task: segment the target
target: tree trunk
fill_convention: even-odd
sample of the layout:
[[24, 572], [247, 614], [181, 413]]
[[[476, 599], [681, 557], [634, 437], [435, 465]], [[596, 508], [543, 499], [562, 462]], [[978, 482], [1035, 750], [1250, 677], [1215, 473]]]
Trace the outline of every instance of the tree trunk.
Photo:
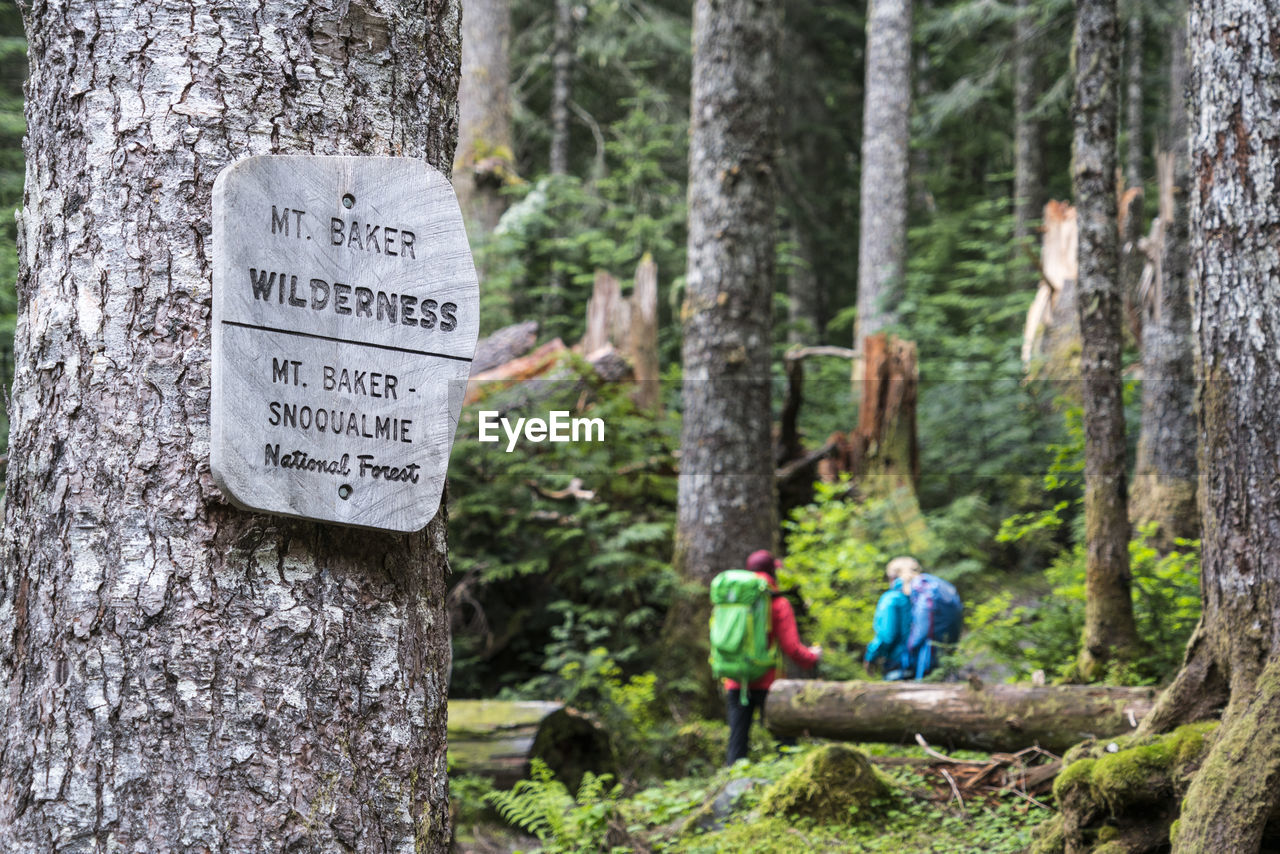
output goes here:
[[793, 223], [790, 231], [795, 260], [787, 274], [787, 291], [789, 299], [788, 342], [795, 344], [817, 344], [822, 340], [823, 320], [822, 289], [814, 267], [815, 259], [811, 238], [802, 227]]
[[1129, 527], [1125, 478], [1125, 430], [1121, 381], [1122, 298], [1118, 280], [1116, 172], [1117, 72], [1118, 35], [1115, 0], [1082, 0], [1077, 4], [1073, 166], [1073, 179], [1079, 225], [1079, 277], [1077, 302], [1082, 340], [1081, 365], [1085, 436], [1086, 616], [1078, 670], [1085, 679], [1097, 678], [1109, 660], [1131, 656], [1139, 642], [1133, 615], [1128, 554]]
[[1035, 40], [1035, 8], [1029, 0], [1017, 0], [1018, 17], [1015, 28], [1014, 91], [1015, 129], [1014, 154], [1015, 161], [1014, 194], [1014, 237], [1018, 252], [1032, 244], [1033, 224], [1038, 218], [1044, 202], [1042, 140], [1040, 124], [1033, 114], [1038, 99], [1039, 85], [1036, 73], [1037, 47]]
[[770, 729], [777, 736], [798, 736], [893, 743], [910, 743], [917, 732], [933, 743], [958, 748], [1011, 752], [1035, 745], [1059, 753], [1088, 737], [1113, 737], [1130, 732], [1152, 705], [1155, 689], [1066, 685], [1061, 686], [991, 685], [974, 688], [967, 684], [933, 684], [913, 682], [817, 682], [809, 680], [781, 680], [772, 685], [765, 715]]
[[1135, 1], [1130, 4], [1127, 28], [1125, 64], [1126, 68], [1126, 122], [1127, 138], [1125, 172], [1125, 185], [1130, 188], [1141, 188], [1143, 184], [1143, 148], [1144, 144], [1143, 103], [1143, 65], [1144, 25], [1142, 4]]
[[553, 34], [553, 74], [551, 107], [550, 111], [552, 124], [549, 163], [550, 174], [560, 176], [569, 174], [569, 119], [574, 58], [574, 21], [572, 0], [555, 0], [555, 18]]
[[509, 86], [510, 10], [508, 0], [467, 0], [462, 17], [462, 70], [458, 96], [459, 112], [459, 134], [453, 184], [473, 240], [489, 235], [496, 226], [506, 204], [500, 190], [513, 168], [513, 159]]
[[861, 351], [863, 340], [894, 322], [895, 309], [905, 272], [909, 122], [911, 98], [911, 0], [871, 0], [867, 23], [866, 78], [861, 173], [857, 317], [853, 347]]
[[455, 2], [313, 5], [272, 0], [241, 7], [178, 3], [83, 4], [38, 0], [25, 7], [30, 49], [26, 194], [22, 211], [16, 369], [0, 590], [0, 722], [0, 849], [7, 851], [444, 851], [449, 838], [445, 749], [445, 698], [450, 656], [445, 609], [445, 522], [440, 513], [421, 534], [393, 536], [263, 516], [235, 510], [214, 487], [209, 472], [211, 193], [217, 172], [238, 157], [266, 153], [398, 154], [422, 158], [447, 171], [454, 148], [458, 10]]
[[1280, 188], [1274, 178], [1280, 158], [1280, 130], [1273, 105], [1280, 100], [1280, 79], [1274, 73], [1275, 46], [1280, 42], [1280, 2], [1263, 0], [1242, 4], [1211, 0], [1194, 0], [1188, 28], [1194, 115], [1190, 158], [1197, 171], [1191, 186], [1191, 259], [1195, 288], [1194, 315], [1199, 347], [1200, 502], [1203, 532], [1202, 582], [1204, 613], [1183, 669], [1154, 712], [1152, 726], [1166, 727], [1196, 710], [1195, 698], [1220, 697], [1225, 684], [1229, 699], [1216, 740], [1187, 793], [1174, 844], [1174, 852], [1257, 851], [1266, 820], [1280, 798], [1280, 618], [1280, 483], [1275, 474], [1276, 423], [1280, 423], [1280, 360], [1274, 342], [1280, 326], [1280, 303], [1273, 296], [1280, 274]]
[[1174, 195], [1189, 188], [1189, 165], [1186, 152], [1185, 63], [1185, 17], [1174, 26], [1170, 78], [1171, 107], [1168, 151], [1158, 158], [1159, 188], [1159, 231], [1152, 280], [1153, 293], [1145, 300], [1150, 307], [1144, 327], [1142, 346], [1143, 373], [1142, 422], [1130, 512], [1135, 524], [1156, 523], [1156, 546], [1164, 551], [1174, 548], [1176, 538], [1194, 539], [1200, 534], [1196, 498], [1196, 430], [1194, 416], [1194, 361], [1187, 273], [1187, 214], [1185, 203], [1179, 205]]
[[774, 109], [777, 53], [781, 29], [780, 4], [763, 0], [697, 0], [694, 18], [694, 56], [690, 158], [687, 296], [683, 311], [684, 414], [681, 440], [676, 565], [686, 577], [704, 582], [723, 569], [740, 565], [750, 551], [773, 547], [777, 530], [771, 430], [771, 351], [777, 125]]

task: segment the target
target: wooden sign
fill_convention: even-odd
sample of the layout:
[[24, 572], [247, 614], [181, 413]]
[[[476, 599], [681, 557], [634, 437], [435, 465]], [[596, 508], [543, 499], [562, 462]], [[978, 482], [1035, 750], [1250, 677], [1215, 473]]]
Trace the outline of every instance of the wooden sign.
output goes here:
[[448, 179], [420, 160], [386, 157], [258, 156], [229, 165], [218, 177], [213, 192], [213, 296], [211, 466], [215, 481], [233, 502], [247, 509], [400, 532], [420, 531], [437, 512], [478, 333], [478, 285], [458, 205]]

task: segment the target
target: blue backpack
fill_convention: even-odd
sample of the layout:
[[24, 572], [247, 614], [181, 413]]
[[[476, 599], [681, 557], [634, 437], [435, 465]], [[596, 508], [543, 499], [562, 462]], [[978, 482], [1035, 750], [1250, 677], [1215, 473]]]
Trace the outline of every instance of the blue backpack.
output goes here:
[[901, 581], [895, 580], [889, 590], [883, 594], [878, 601], [873, 619], [874, 639], [866, 650], [865, 661], [871, 663], [883, 658], [890, 678], [899, 670], [906, 651], [906, 645], [911, 624], [911, 606], [909, 598], [902, 590]]

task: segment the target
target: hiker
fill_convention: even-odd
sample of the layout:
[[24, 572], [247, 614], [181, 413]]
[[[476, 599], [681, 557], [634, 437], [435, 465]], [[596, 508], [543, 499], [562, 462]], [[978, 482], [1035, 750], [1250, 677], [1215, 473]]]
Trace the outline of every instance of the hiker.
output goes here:
[[885, 573], [899, 584], [911, 603], [911, 623], [902, 660], [904, 670], [908, 671], [905, 678], [921, 679], [935, 667], [939, 657], [935, 644], [953, 645], [958, 641], [963, 619], [963, 606], [955, 587], [947, 581], [922, 571], [919, 563], [914, 557], [904, 556], [890, 560]]
[[903, 589], [901, 579], [893, 578], [890, 588], [879, 598], [873, 617], [874, 638], [865, 651], [865, 662], [869, 666], [881, 661], [885, 681], [894, 681], [910, 678], [913, 672], [906, 661], [907, 642], [912, 622], [911, 601]]
[[[728, 724], [730, 730], [726, 765], [747, 757], [750, 727], [754, 716], [759, 714], [763, 723], [763, 710], [768, 691], [777, 676], [778, 648], [805, 670], [815, 666], [821, 655], [821, 646], [807, 647], [800, 642], [793, 609], [789, 601], [778, 592], [776, 572], [781, 565], [768, 550], [758, 550], [747, 557], [745, 570], [730, 570], [717, 575], [710, 586], [713, 609], [711, 621], [712, 668], [715, 675], [722, 677], [727, 691]], [[748, 683], [744, 697], [742, 682]]]

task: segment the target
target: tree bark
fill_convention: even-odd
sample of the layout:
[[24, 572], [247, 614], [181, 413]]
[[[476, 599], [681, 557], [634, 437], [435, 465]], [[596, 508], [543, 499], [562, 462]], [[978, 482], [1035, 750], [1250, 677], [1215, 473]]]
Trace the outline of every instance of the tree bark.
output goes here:
[[1117, 73], [1118, 34], [1115, 0], [1082, 0], [1077, 4], [1073, 166], [1073, 179], [1079, 225], [1079, 277], [1077, 302], [1082, 340], [1081, 363], [1085, 440], [1086, 608], [1084, 637], [1079, 659], [1079, 674], [1087, 680], [1099, 676], [1107, 662], [1133, 654], [1138, 642], [1132, 607], [1128, 551], [1129, 533], [1125, 476], [1125, 429], [1121, 381], [1122, 297], [1118, 280], [1116, 175]]
[[214, 487], [208, 467], [210, 376], [210, 195], [217, 172], [238, 157], [268, 153], [397, 154], [422, 158], [447, 171], [453, 155], [459, 37], [456, 2], [311, 4], [273, 0], [216, 9], [195, 3], [91, 4], [38, 0], [24, 7], [29, 43], [27, 178], [20, 230], [19, 314], [0, 599], [0, 849], [7, 851], [444, 851], [450, 839], [444, 745], [449, 652], [443, 576], [447, 568], [443, 513], [418, 535], [392, 536], [252, 514], [232, 508]]
[[473, 240], [486, 236], [494, 230], [505, 207], [505, 200], [499, 192], [513, 168], [513, 150], [509, 85], [510, 11], [508, 0], [467, 0], [462, 17], [462, 68], [458, 99], [459, 109], [459, 134], [453, 184]]
[[1136, 1], [1130, 3], [1126, 39], [1126, 121], [1127, 137], [1125, 171], [1125, 185], [1130, 188], [1141, 188], [1143, 184], [1144, 129], [1143, 116], [1143, 67], [1144, 25], [1142, 4]]
[[550, 112], [552, 125], [549, 160], [549, 174], [560, 176], [569, 174], [569, 147], [570, 137], [569, 124], [570, 102], [572, 98], [572, 79], [574, 59], [574, 21], [572, 0], [555, 0], [555, 19], [553, 33], [553, 86]]
[[1014, 93], [1015, 128], [1014, 153], [1015, 162], [1014, 191], [1014, 237], [1018, 251], [1032, 245], [1033, 223], [1038, 219], [1045, 200], [1041, 130], [1039, 122], [1033, 115], [1038, 100], [1039, 82], [1036, 72], [1037, 46], [1035, 39], [1034, 7], [1029, 0], [1017, 0], [1018, 18], [1015, 26]]
[[911, 0], [871, 0], [867, 24], [866, 75], [861, 173], [857, 316], [853, 346], [860, 351], [864, 339], [894, 322], [895, 308], [905, 273], [909, 123], [911, 99]]
[[[1280, 2], [1263, 0], [1242, 4], [1213, 0], [1194, 0], [1188, 28], [1193, 114], [1190, 157], [1197, 174], [1191, 185], [1191, 250], [1194, 327], [1199, 346], [1200, 503], [1203, 533], [1202, 582], [1204, 609], [1197, 645], [1189, 646], [1187, 663], [1167, 694], [1176, 702], [1184, 685], [1215, 671], [1230, 693], [1217, 739], [1188, 790], [1174, 844], [1174, 852], [1257, 851], [1266, 820], [1280, 798], [1280, 626], [1280, 481], [1275, 477], [1276, 424], [1280, 422], [1280, 358], [1274, 345], [1280, 326], [1280, 304], [1273, 295], [1280, 273], [1280, 188], [1274, 178], [1280, 158], [1280, 126], [1273, 106], [1280, 98], [1280, 80], [1274, 73], [1276, 45], [1280, 43]], [[1161, 699], [1165, 721], [1175, 721], [1178, 714]]]
[[793, 223], [790, 231], [795, 260], [787, 274], [788, 309], [789, 313], [788, 341], [793, 344], [817, 344], [822, 340], [823, 318], [823, 300], [822, 289], [814, 266], [815, 260], [811, 238], [802, 227]]
[[975, 689], [967, 684], [934, 684], [910, 682], [817, 682], [809, 680], [780, 680], [772, 686], [766, 706], [766, 720], [771, 731], [777, 736], [808, 736], [856, 741], [910, 743], [917, 732], [931, 743], [988, 751], [1015, 751], [1035, 745], [1059, 753], [1084, 739], [1110, 737], [1130, 732], [1152, 705], [1155, 689], [1066, 685], [1062, 686], [990, 685]]
[[1200, 535], [1196, 499], [1196, 431], [1194, 411], [1194, 357], [1191, 326], [1191, 306], [1187, 273], [1187, 214], [1185, 202], [1179, 205], [1175, 197], [1189, 188], [1189, 165], [1186, 150], [1186, 112], [1184, 92], [1186, 80], [1185, 16], [1174, 27], [1170, 74], [1170, 125], [1168, 151], [1158, 156], [1159, 190], [1159, 230], [1148, 311], [1142, 340], [1143, 384], [1141, 437], [1139, 441], [1130, 514], [1135, 524], [1156, 523], [1156, 547], [1171, 551], [1177, 538], [1195, 539]]
[[777, 528], [771, 430], [770, 375], [775, 232], [777, 121], [775, 113], [776, 63], [781, 31], [781, 4], [759, 0], [697, 0], [694, 18], [694, 55], [690, 159], [687, 294], [683, 312], [684, 415], [681, 440], [676, 565], [687, 578], [706, 582], [720, 570], [739, 565], [750, 551], [774, 546]]

